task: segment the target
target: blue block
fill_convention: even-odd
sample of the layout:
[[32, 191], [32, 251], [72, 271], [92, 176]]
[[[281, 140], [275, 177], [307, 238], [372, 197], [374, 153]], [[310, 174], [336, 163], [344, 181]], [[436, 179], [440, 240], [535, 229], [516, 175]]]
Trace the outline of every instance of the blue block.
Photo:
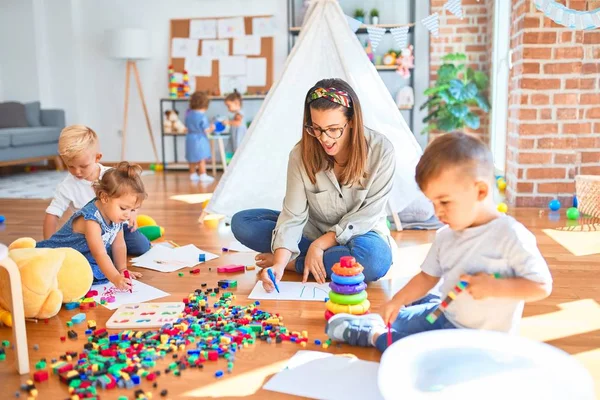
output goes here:
[[187, 351], [187, 353], [189, 356], [194, 355], [198, 355], [200, 354], [200, 350], [191, 349]]
[[85, 331], [85, 335], [90, 335], [94, 332], [90, 329], [89, 329]]
[[219, 370], [217, 372], [216, 370], [215, 377], [219, 378], [219, 377], [223, 376], [223, 371]]
[[321, 345], [321, 341], [317, 339], [314, 341], [315, 345]]
[[80, 313], [75, 315], [71, 318], [71, 320], [74, 324], [78, 324], [82, 322], [86, 319], [86, 315], [84, 313]]
[[206, 261], [206, 257], [205, 254], [199, 254], [199, 262], [204, 262]]
[[140, 383], [140, 377], [138, 375], [135, 375], [131, 376], [131, 379], [134, 385], [139, 385]]
[[79, 303], [77, 302], [69, 302], [71, 303], [66, 303], [64, 306], [66, 310], [70, 310], [74, 309], [79, 308]]
[[119, 340], [119, 336], [118, 334], [114, 334], [109, 336], [109, 341], [112, 342], [117, 341]]

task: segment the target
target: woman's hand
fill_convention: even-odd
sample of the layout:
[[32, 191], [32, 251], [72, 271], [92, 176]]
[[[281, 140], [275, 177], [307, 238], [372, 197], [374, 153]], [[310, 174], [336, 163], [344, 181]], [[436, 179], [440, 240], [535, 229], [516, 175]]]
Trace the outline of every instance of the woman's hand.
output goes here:
[[400, 310], [404, 304], [397, 300], [393, 298], [384, 305], [382, 310], [381, 315], [386, 325], [387, 326], [395, 321]]
[[272, 269], [275, 276], [276, 282], [279, 284], [283, 275], [285, 268], [284, 264], [283, 266], [275, 264], [271, 267], [262, 269], [257, 276], [262, 283], [264, 290], [269, 293], [275, 290], [275, 286], [268, 273], [267, 269]]
[[326, 271], [323, 262], [323, 258], [324, 250], [318, 246], [314, 244], [311, 244], [305, 257], [304, 268], [303, 283], [306, 283], [309, 275], [309, 273], [313, 275], [317, 283], [321, 284], [325, 283], [326, 279]]

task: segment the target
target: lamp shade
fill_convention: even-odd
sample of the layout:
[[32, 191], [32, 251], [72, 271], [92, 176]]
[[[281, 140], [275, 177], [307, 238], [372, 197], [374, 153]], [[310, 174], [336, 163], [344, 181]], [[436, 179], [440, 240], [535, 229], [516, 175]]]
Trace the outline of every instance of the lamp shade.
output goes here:
[[126, 28], [124, 29], [109, 30], [105, 32], [105, 38], [109, 56], [113, 58], [122, 59], [143, 59], [151, 57], [151, 37], [149, 31], [141, 29]]

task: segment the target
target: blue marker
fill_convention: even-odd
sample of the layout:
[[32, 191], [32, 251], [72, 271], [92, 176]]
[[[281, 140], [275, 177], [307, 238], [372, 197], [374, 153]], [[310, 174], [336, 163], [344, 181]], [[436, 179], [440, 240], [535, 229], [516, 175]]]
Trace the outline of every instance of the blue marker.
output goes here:
[[276, 278], [271, 268], [267, 269], [267, 270], [269, 277], [272, 281], [278, 293], [280, 293], [278, 286], [276, 282]]

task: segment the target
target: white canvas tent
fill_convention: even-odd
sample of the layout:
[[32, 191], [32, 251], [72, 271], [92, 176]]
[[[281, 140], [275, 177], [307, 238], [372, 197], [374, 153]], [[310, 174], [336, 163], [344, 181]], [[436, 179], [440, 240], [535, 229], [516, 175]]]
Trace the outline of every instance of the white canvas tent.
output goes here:
[[362, 106], [365, 125], [387, 136], [395, 146], [397, 156], [395, 181], [389, 211], [400, 212], [416, 198], [418, 191], [414, 178], [414, 171], [422, 151], [374, 66], [370, 61], [356, 35], [350, 28], [337, 0], [314, 0], [308, 10], [297, 42], [289, 56], [280, 79], [274, 84], [231, 163], [218, 185], [205, 211], [231, 216], [241, 210], [257, 208], [281, 209], [285, 193], [288, 156], [292, 148], [301, 138], [303, 109], [306, 92], [318, 81], [325, 78], [341, 78], [348, 82], [356, 91]]

